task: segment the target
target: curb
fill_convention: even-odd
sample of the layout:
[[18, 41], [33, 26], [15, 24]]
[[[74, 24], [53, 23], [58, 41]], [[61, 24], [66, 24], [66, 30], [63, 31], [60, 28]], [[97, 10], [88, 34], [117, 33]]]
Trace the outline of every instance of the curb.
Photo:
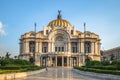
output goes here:
[[14, 79], [26, 77], [32, 75], [40, 73], [46, 71], [45, 69], [40, 69], [42, 70], [32, 71], [24, 72], [16, 73], [12, 73], [0, 74], [0, 80], [14, 80]]

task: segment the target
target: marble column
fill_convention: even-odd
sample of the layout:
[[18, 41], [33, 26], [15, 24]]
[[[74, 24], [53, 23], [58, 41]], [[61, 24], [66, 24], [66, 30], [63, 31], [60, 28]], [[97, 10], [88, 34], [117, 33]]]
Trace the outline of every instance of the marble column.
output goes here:
[[40, 42], [38, 42], [38, 53], [40, 53]]
[[73, 67], [73, 58], [71, 56], [71, 67]]
[[50, 56], [50, 64], [52, 67], [53, 62], [52, 64], [52, 56]]
[[80, 54], [78, 57], [78, 66], [80, 66]]
[[57, 66], [57, 56], [55, 57], [56, 61], [56, 68]]
[[50, 42], [48, 42], [48, 52], [50, 52], [50, 47], [51, 49], [50, 45]]
[[26, 46], [25, 50], [26, 48], [26, 53], [29, 53], [29, 42], [27, 40], [25, 44], [26, 44], [25, 48]]
[[68, 52], [71, 52], [71, 44], [72, 43], [68, 42]]
[[24, 47], [23, 50], [24, 48], [23, 52], [26, 53], [26, 43], [24, 42], [23, 45]]
[[79, 51], [81, 54], [81, 42], [79, 42]]
[[95, 42], [95, 54], [98, 54], [98, 44], [99, 43]]
[[78, 42], [77, 45], [77, 53], [81, 52], [80, 51], [80, 42]]
[[71, 57], [69, 57], [69, 65], [71, 68]]
[[81, 51], [84, 55], [84, 42], [81, 42]]
[[40, 66], [43, 66], [42, 56], [40, 56]]
[[42, 42], [40, 42], [39, 45], [40, 45], [39, 50], [40, 53], [42, 53]]
[[64, 67], [64, 56], [62, 56], [62, 67]]
[[35, 46], [35, 50], [36, 48], [35, 53], [38, 53], [38, 42], [36, 40]]
[[77, 63], [78, 61], [78, 65], [76, 66], [79, 66], [79, 56], [76, 58], [78, 58]]
[[67, 57], [67, 67], [69, 67], [69, 57]]
[[53, 50], [53, 44], [55, 43], [51, 42], [51, 52], [55, 52]]
[[93, 41], [91, 44], [91, 53], [95, 54], [94, 50], [95, 50]]

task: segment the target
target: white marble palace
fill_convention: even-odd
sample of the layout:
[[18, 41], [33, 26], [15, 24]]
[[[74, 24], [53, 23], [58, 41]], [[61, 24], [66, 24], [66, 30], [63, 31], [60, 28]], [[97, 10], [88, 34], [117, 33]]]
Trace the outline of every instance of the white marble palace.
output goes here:
[[56, 20], [54, 20], [50, 21], [48, 25], [44, 27], [43, 31], [35, 32], [37, 31], [31, 31], [26, 33], [22, 35], [21, 34], [20, 43], [20, 58], [24, 59], [31, 60], [35, 58], [35, 64], [41, 66], [51, 66], [56, 67], [58, 66], [63, 67], [67, 67], [80, 66], [84, 65], [87, 60], [96, 60], [100, 61], [100, 44], [101, 46], [99, 35], [96, 34], [92, 32], [88, 31], [81, 32], [81, 31], [76, 30], [76, 28], [70, 24], [70, 22], [66, 20], [62, 19], [61, 13], [62, 12], [58, 11], [58, 15]]

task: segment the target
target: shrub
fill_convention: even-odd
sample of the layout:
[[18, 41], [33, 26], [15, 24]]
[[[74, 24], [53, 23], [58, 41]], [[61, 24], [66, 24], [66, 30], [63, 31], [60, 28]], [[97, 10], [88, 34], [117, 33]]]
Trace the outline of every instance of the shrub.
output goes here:
[[98, 69], [107, 70], [120, 70], [116, 67], [118, 66], [92, 66], [87, 68], [91, 68]]
[[100, 61], [87, 61], [86, 64], [87, 68], [89, 66], [100, 66], [101, 65]]
[[116, 61], [117, 60], [113, 61], [112, 61], [111, 65], [120, 65], [120, 60]]
[[23, 65], [31, 65], [31, 63], [30, 62], [26, 60], [16, 59], [0, 59], [0, 62], [1, 66], [12, 65], [10, 64]]
[[110, 61], [102, 61], [101, 64], [105, 66], [108, 65], [110, 65]]
[[110, 74], [120, 75], [120, 71], [116, 70], [105, 70], [92, 68], [80, 67], [73, 67], [76, 69], [84, 71], [87, 71], [99, 73]]

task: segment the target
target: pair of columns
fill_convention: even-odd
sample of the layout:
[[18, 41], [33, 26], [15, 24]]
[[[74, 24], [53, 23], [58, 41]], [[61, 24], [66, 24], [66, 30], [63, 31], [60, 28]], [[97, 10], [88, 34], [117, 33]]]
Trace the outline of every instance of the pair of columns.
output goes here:
[[[79, 57], [74, 58], [66, 56], [61, 56], [59, 57], [63, 57], [61, 58], [62, 60], [61, 59], [62, 64], [61, 62], [62, 66], [60, 67], [65, 67], [63, 66], [67, 67], [80, 66], [81, 64], [81, 58]], [[57, 61], [58, 63], [58, 58], [59, 56], [55, 56], [55, 60], [53, 65], [53, 59], [50, 55], [49, 59], [50, 60], [46, 59], [47, 61], [46, 62], [47, 66], [56, 66], [57, 68], [58, 64]], [[43, 63], [43, 58], [41, 56], [40, 60], [41, 58], [40, 62], [42, 67]], [[65, 64], [65, 60], [64, 60], [66, 57], [66, 66]]]

